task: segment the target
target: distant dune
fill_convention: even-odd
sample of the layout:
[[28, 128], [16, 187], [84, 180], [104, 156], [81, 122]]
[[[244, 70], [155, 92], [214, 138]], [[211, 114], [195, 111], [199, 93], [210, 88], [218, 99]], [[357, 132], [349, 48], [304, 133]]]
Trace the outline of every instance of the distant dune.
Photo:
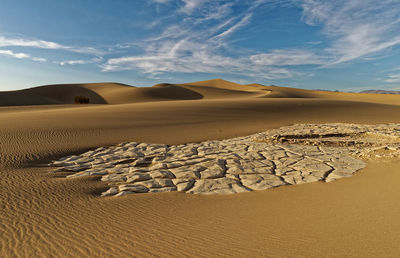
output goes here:
[[106, 104], [107, 102], [103, 97], [103, 95], [110, 95], [115, 91], [121, 92], [128, 88], [134, 88], [126, 85], [115, 83], [96, 83], [92, 84], [63, 84], [39, 86], [32, 88], [20, 90], [0, 92], [0, 106], [36, 105], [61, 104], [73, 104], [75, 96], [84, 96], [90, 98], [90, 103], [97, 104]]
[[67, 84], [49, 85], [14, 91], [0, 92], [0, 106], [35, 105], [62, 104], [73, 104], [75, 96], [83, 96], [90, 99], [90, 104], [117, 104], [176, 100], [189, 100], [206, 99], [227, 98], [254, 97], [263, 96], [270, 93], [267, 87], [261, 85], [257, 86], [242, 85], [219, 79], [183, 84], [174, 84], [164, 83], [155, 85], [151, 87], [137, 87], [116, 83]]
[[[151, 87], [138, 87], [117, 83], [110, 83], [67, 84], [47, 85], [21, 90], [0, 92], [0, 106], [46, 105], [53, 104], [74, 104], [75, 97], [80, 96], [88, 98], [91, 104], [120, 104], [177, 100], [224, 99], [251, 98], [338, 98], [350, 100], [373, 102], [381, 103], [380, 97], [363, 94], [298, 89], [294, 88], [274, 86], [266, 86], [259, 84], [252, 84], [244, 85], [220, 79], [211, 80], [179, 84], [172, 84], [164, 83], [155, 85]], [[389, 100], [385, 99], [388, 103], [399, 104], [397, 99]], [[381, 92], [367, 92], [370, 93], [383, 93]]]
[[390, 90], [367, 90], [359, 92], [361, 93], [365, 93], [380, 94], [400, 94], [400, 91]]

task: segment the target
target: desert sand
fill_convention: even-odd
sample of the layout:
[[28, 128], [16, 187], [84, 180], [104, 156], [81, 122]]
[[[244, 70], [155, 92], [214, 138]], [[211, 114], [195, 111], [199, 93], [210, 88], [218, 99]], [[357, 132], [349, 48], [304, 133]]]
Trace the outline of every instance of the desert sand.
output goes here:
[[[390, 95], [311, 91], [276, 86], [242, 85], [218, 79], [186, 84], [162, 84], [146, 88], [110, 83], [44, 86], [13, 92], [0, 92], [0, 170], [1, 174], [0, 255], [5, 257], [78, 256], [310, 256], [396, 256], [399, 252], [400, 209], [398, 203], [400, 192], [398, 185], [400, 159], [368, 160], [367, 166], [350, 177], [327, 183], [321, 182], [286, 186], [229, 195], [195, 195], [178, 192], [135, 194], [118, 197], [100, 197], [109, 187], [107, 182], [101, 181], [101, 176], [66, 178], [71, 172], [56, 172], [48, 164], [63, 157], [74, 154], [79, 155], [89, 150], [129, 142], [175, 145], [241, 137], [295, 124], [348, 123], [374, 125], [400, 122], [400, 96]], [[85, 105], [72, 104], [76, 95], [88, 96], [92, 104]]]

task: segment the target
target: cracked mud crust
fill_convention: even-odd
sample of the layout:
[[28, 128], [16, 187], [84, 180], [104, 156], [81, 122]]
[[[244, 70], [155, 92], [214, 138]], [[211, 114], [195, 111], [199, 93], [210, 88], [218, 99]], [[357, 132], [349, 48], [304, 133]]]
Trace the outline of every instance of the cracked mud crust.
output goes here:
[[297, 124], [253, 135], [218, 141], [210, 141], [178, 145], [151, 144], [131, 142], [109, 147], [102, 147], [79, 155], [69, 156], [53, 162], [49, 165], [60, 167], [55, 171], [66, 171], [73, 172], [68, 178], [83, 176], [102, 175], [102, 181], [108, 182], [110, 188], [102, 196], [119, 196], [136, 193], [181, 191], [196, 194], [228, 194], [260, 190], [287, 185], [307, 183], [319, 181], [329, 182], [344, 177], [348, 177], [366, 166], [365, 160], [373, 158], [389, 158], [398, 157], [400, 152], [400, 124], [368, 125], [344, 124]]

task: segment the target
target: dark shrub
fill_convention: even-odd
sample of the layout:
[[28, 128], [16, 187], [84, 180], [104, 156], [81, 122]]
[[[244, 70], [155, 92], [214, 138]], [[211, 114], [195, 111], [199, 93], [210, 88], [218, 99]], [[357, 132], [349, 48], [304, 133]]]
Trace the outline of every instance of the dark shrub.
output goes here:
[[89, 99], [88, 97], [80, 96], [75, 96], [74, 100], [75, 104], [89, 104]]

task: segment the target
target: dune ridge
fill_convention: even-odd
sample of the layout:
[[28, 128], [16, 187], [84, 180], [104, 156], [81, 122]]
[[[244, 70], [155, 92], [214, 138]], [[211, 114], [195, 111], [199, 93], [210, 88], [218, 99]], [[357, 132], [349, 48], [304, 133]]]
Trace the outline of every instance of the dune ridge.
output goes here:
[[138, 87], [117, 83], [64, 84], [40, 86], [21, 90], [0, 92], [0, 106], [42, 105], [57, 104], [73, 104], [75, 96], [83, 96], [90, 99], [90, 104], [122, 104], [146, 102], [170, 101], [181, 100], [197, 100], [247, 98], [286, 98], [290, 99], [297, 98], [322, 98], [369, 102], [393, 104], [400, 104], [396, 96], [389, 96], [383, 97], [379, 94], [332, 92], [326, 92], [275, 86], [266, 86], [259, 84], [252, 84], [244, 85], [220, 79], [180, 84], [171, 84], [165, 83], [157, 84], [151, 87]]

